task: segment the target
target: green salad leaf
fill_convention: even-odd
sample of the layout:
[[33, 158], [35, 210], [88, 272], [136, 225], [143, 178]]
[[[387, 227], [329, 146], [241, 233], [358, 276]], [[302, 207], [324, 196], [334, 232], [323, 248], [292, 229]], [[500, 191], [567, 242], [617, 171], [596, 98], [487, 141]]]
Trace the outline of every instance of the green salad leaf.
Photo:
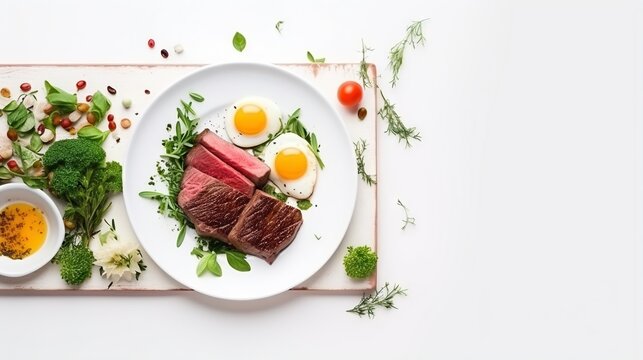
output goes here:
[[46, 98], [47, 102], [54, 106], [57, 110], [64, 114], [68, 114], [76, 110], [77, 98], [75, 94], [70, 94], [59, 88], [52, 85], [47, 81], [45, 81], [45, 88], [47, 93]]

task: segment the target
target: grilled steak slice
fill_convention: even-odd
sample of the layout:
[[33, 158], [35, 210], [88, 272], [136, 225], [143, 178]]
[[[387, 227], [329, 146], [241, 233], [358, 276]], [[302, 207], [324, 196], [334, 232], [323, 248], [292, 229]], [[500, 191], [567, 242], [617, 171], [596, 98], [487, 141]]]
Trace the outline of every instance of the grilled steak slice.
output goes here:
[[[197, 233], [200, 235], [219, 239], [223, 241], [228, 241], [228, 234], [239, 218], [250, 199], [247, 195], [212, 177], [205, 178], [203, 173], [199, 174], [196, 169], [188, 168], [182, 183], [184, 187], [178, 195], [178, 204], [195, 226]], [[199, 188], [197, 184], [205, 184]]]
[[196, 168], [202, 172], [213, 177], [250, 196], [252, 196], [255, 188], [254, 184], [246, 177], [206, 149], [205, 146], [197, 145], [187, 154], [186, 161], [188, 165]]
[[258, 187], [263, 187], [266, 183], [269, 177], [270, 169], [265, 163], [229, 142], [223, 139], [210, 130], [207, 129], [198, 134], [197, 141], [215, 155], [233, 168], [237, 170], [251, 181]]
[[292, 243], [303, 221], [301, 211], [282, 202], [262, 191], [257, 190], [248, 204], [241, 214], [237, 223], [228, 234], [229, 243], [245, 253], [257, 256], [272, 264], [280, 252]]

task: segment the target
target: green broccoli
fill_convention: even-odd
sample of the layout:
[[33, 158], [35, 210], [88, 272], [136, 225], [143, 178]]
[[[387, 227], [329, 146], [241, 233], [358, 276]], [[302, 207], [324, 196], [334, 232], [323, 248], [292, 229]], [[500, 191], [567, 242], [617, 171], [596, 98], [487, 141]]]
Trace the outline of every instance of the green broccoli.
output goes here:
[[84, 176], [91, 169], [100, 167], [103, 163], [106, 156], [105, 152], [99, 144], [93, 141], [85, 139], [67, 139], [54, 142], [47, 150], [43, 157], [43, 164], [46, 170], [52, 174], [51, 180], [49, 185], [52, 192], [59, 197], [66, 199], [74, 195]]
[[61, 247], [53, 260], [53, 262], [59, 265], [61, 277], [68, 285], [79, 285], [91, 276], [93, 263], [94, 263], [95, 259], [91, 250], [86, 246], [82, 244], [76, 245], [70, 243]]
[[378, 258], [377, 254], [368, 246], [364, 245], [364, 246], [353, 247], [351, 246], [347, 247], [347, 252], [343, 260], [344, 267], [347, 275], [352, 278], [361, 279], [369, 277], [375, 271]]

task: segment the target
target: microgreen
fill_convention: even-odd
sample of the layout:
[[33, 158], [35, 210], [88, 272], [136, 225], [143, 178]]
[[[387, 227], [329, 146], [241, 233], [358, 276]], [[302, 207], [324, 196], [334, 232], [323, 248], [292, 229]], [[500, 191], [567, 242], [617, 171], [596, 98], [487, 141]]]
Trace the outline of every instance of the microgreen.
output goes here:
[[241, 52], [245, 49], [246, 45], [246, 39], [244, 35], [238, 32], [236, 32], [233, 37], [232, 42], [233, 46], [237, 51]]

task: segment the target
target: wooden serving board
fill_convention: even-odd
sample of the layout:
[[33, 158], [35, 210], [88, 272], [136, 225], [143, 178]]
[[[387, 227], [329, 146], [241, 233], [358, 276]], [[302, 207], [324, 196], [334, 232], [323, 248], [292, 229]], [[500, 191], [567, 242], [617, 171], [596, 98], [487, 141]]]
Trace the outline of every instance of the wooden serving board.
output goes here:
[[[175, 81], [204, 65], [0, 65], [0, 86], [9, 88], [14, 99], [21, 93], [19, 87], [22, 82], [29, 82], [39, 98], [44, 98], [44, 81], [47, 80], [67, 91], [74, 91], [78, 80], [85, 80], [88, 87], [77, 92], [79, 101], [98, 89], [112, 100], [110, 112], [114, 114], [118, 123], [121, 118], [130, 118], [133, 126], [127, 130], [119, 128], [104, 144], [109, 160], [123, 161], [130, 142], [130, 137], [143, 113], [154, 97]], [[354, 142], [364, 138], [368, 144], [365, 156], [367, 173], [376, 173], [377, 137], [377, 94], [373, 88], [366, 89], [361, 105], [367, 109], [367, 117], [360, 122], [354, 110], [348, 110], [341, 106], [336, 99], [337, 87], [346, 80], [358, 80], [359, 64], [285, 64], [279, 66], [299, 76], [313, 84], [338, 110]], [[360, 291], [372, 290], [376, 284], [376, 275], [364, 281], [351, 280], [344, 273], [342, 261], [347, 246], [368, 245], [377, 250], [377, 186], [369, 186], [360, 180], [358, 188], [356, 207], [348, 230], [338, 250], [323, 268], [312, 277], [295, 288], [295, 290]], [[80, 290], [107, 291], [108, 281], [100, 276], [96, 267], [91, 278], [79, 287], [69, 287], [60, 278], [57, 266], [49, 264], [37, 272], [21, 278], [9, 278], [0, 276], [0, 290], [5, 292], [19, 290]], [[128, 290], [190, 290], [169, 277], [144, 253], [144, 259], [148, 267], [138, 281], [129, 282], [123, 281], [112, 286], [109, 291]], [[115, 218], [119, 237], [135, 237], [126, 213], [122, 196], [113, 197], [112, 207], [107, 215], [107, 219]], [[375, 66], [370, 65], [368, 71], [371, 81], [376, 82]], [[120, 103], [126, 98], [133, 100], [131, 108], [126, 110]], [[6, 118], [0, 116], [0, 130], [6, 133]], [[108, 85], [116, 89], [116, 95], [109, 95], [106, 89]], [[101, 128], [107, 128], [107, 121], [101, 123]]]

